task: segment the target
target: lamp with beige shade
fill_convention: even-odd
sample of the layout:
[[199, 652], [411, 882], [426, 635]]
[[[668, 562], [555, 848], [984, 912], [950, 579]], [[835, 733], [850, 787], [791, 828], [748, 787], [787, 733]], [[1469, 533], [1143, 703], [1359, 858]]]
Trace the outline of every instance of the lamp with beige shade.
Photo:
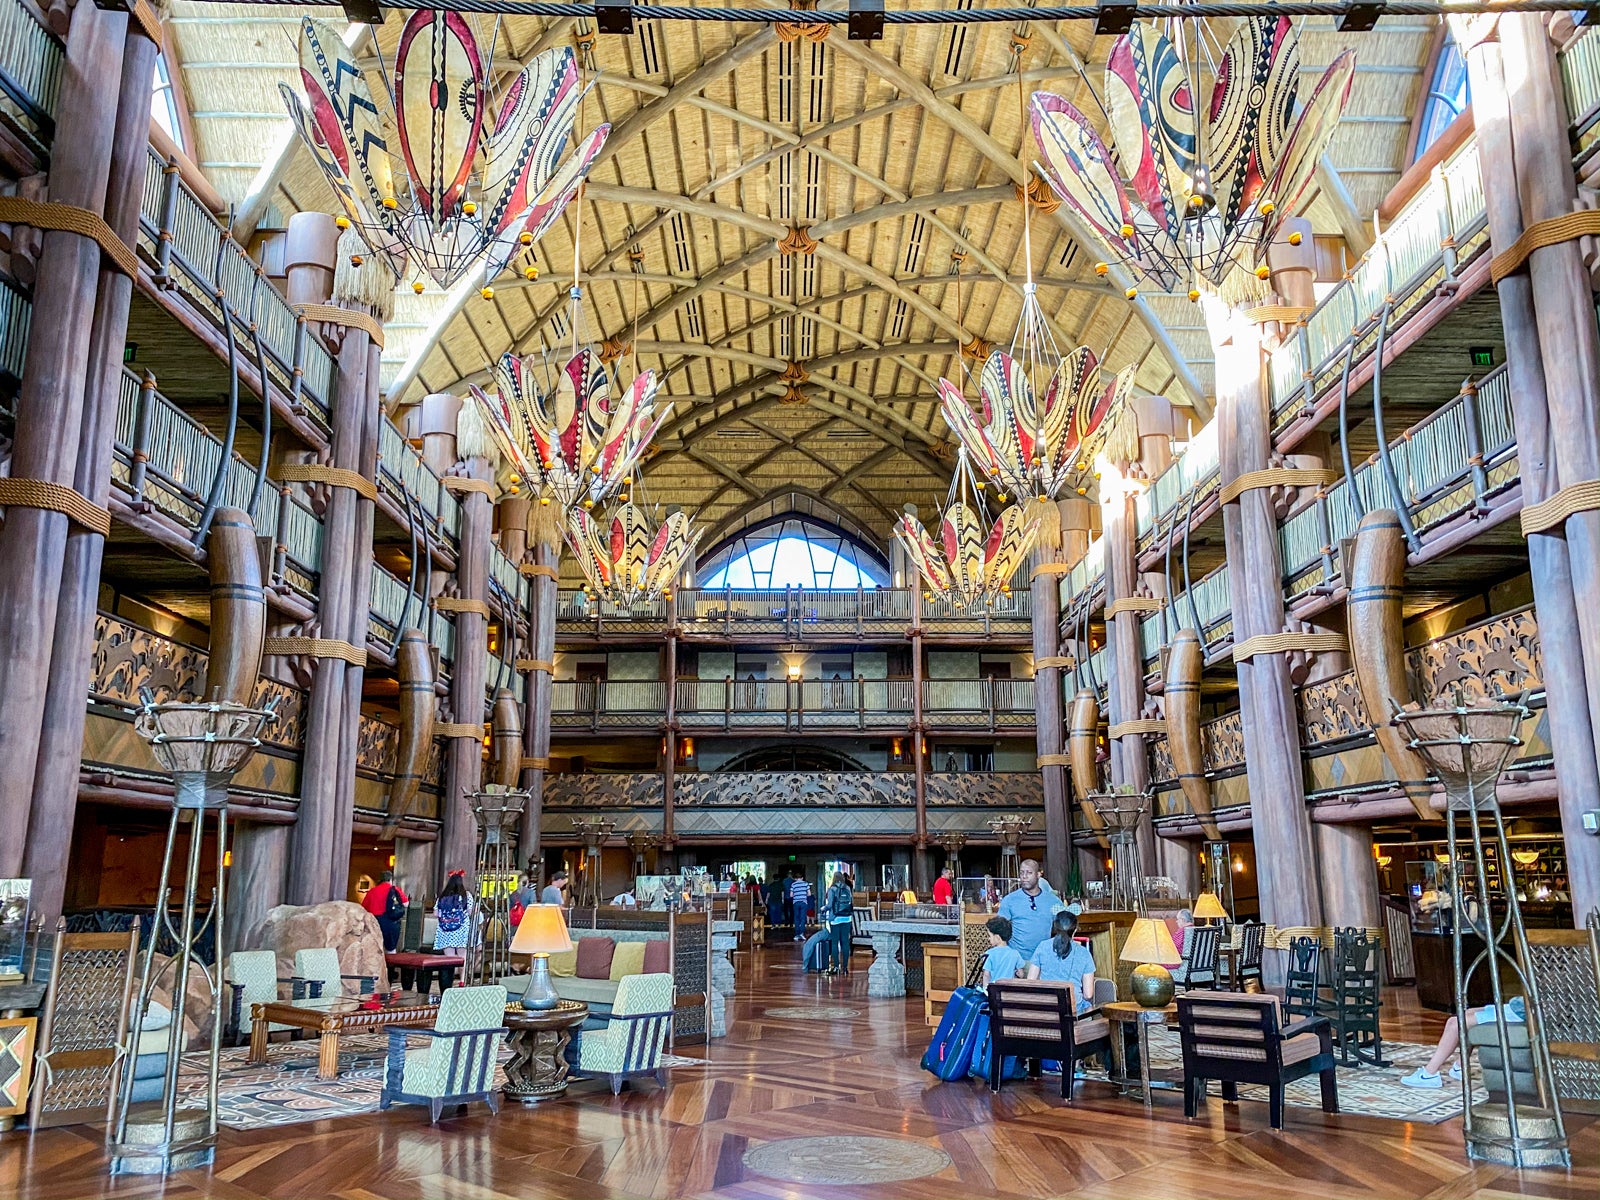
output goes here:
[[528, 954], [532, 956], [532, 965], [528, 985], [521, 999], [524, 1009], [546, 1010], [556, 1008], [561, 1000], [552, 983], [549, 968], [549, 954], [572, 951], [573, 944], [566, 925], [562, 906], [550, 904], [534, 904], [526, 907], [523, 917], [516, 929], [510, 948], [511, 954]]
[[1121, 960], [1136, 963], [1130, 977], [1130, 990], [1138, 1004], [1146, 1008], [1163, 1008], [1173, 1000], [1174, 983], [1168, 967], [1179, 965], [1182, 960], [1165, 922], [1160, 918], [1142, 917], [1135, 921], [1119, 956]]

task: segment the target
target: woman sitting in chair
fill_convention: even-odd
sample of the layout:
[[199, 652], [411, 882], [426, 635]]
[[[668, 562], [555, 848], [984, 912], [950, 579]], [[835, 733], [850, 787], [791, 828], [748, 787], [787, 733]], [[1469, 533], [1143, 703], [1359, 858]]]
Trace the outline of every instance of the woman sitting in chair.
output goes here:
[[1039, 944], [1028, 966], [1028, 979], [1071, 983], [1077, 987], [1076, 1006], [1078, 1013], [1086, 1012], [1091, 1006], [1095, 988], [1095, 969], [1093, 957], [1089, 949], [1073, 939], [1079, 922], [1077, 914], [1067, 909], [1057, 913], [1052, 923], [1052, 936]]

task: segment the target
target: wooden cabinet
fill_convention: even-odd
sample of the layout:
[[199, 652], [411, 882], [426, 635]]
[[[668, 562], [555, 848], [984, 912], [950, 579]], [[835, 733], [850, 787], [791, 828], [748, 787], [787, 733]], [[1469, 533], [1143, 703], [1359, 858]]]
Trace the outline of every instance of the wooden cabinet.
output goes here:
[[923, 945], [924, 973], [924, 998], [925, 1024], [935, 1027], [941, 1018], [944, 1008], [954, 991], [965, 983], [966, 971], [960, 945], [955, 942], [931, 942]]

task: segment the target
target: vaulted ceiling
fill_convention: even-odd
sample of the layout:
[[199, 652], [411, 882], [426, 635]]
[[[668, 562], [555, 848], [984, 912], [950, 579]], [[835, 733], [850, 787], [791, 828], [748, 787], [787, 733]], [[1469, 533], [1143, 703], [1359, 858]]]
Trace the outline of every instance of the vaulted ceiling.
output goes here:
[[[626, 379], [638, 365], [662, 372], [675, 407], [647, 473], [650, 497], [681, 504], [714, 523], [796, 484], [855, 516], [882, 538], [902, 503], [935, 504], [948, 482], [949, 450], [933, 387], [940, 374], [955, 378], [958, 343], [1008, 344], [1016, 324], [1029, 251], [1042, 302], [1062, 345], [1090, 344], [1113, 370], [1136, 362], [1138, 389], [1205, 410], [1212, 385], [1209, 343], [1197, 308], [1181, 297], [1142, 294], [1130, 304], [1117, 280], [1097, 277], [1067, 210], [1018, 200], [1036, 149], [1022, 121], [1022, 90], [1051, 89], [1088, 105], [1083, 67], [1096, 85], [1110, 38], [1096, 38], [1088, 22], [889, 27], [882, 43], [849, 42], [840, 26], [819, 41], [762, 26], [640, 21], [633, 36], [595, 36], [586, 21], [501, 18], [495, 66], [503, 79], [526, 57], [553, 46], [576, 45], [585, 75], [599, 80], [580, 109], [580, 131], [609, 120], [613, 131], [585, 194], [535, 248], [539, 279], [501, 278], [491, 299], [401, 290], [384, 355], [391, 404], [483, 379], [487, 364], [505, 350], [562, 352], [573, 340], [568, 296], [575, 248], [584, 268], [583, 336], [633, 345], [617, 366]], [[331, 197], [283, 118], [275, 84], [294, 80], [298, 10], [175, 1], [171, 26], [196, 140], [190, 153], [238, 210], [241, 230], [279, 225], [295, 210], [332, 208]], [[1360, 249], [1370, 237], [1363, 222], [1399, 176], [1438, 26], [1432, 19], [1385, 18], [1377, 35], [1338, 35], [1327, 22], [1307, 18], [1301, 37], [1306, 87], [1345, 44], [1355, 45], [1359, 63], [1351, 103], [1324, 163], [1310, 214], [1318, 233], [1343, 234]], [[403, 21], [394, 13], [376, 36], [388, 62]], [[377, 63], [371, 33], [356, 29], [351, 45]], [[493, 19], [473, 18], [487, 40]]]

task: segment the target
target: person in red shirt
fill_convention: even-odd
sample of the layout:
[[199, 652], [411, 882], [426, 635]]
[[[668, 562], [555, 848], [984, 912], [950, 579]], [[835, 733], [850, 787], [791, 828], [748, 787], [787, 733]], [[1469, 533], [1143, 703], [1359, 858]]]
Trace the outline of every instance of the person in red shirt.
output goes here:
[[932, 893], [933, 903], [938, 904], [951, 904], [955, 903], [953, 882], [954, 874], [953, 867], [946, 865], [942, 870], [940, 876], [934, 883]]
[[401, 922], [410, 900], [394, 881], [393, 872], [384, 871], [380, 882], [367, 891], [362, 900], [362, 906], [377, 919], [382, 935], [385, 952], [390, 953], [397, 949], [401, 930]]

